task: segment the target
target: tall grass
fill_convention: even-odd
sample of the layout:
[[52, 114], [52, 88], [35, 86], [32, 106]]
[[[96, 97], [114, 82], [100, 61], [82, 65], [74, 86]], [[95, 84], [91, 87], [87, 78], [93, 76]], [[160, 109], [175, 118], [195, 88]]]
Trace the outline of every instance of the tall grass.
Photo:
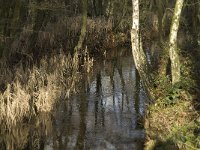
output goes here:
[[[76, 84], [80, 81], [81, 77], [80, 70], [84, 70], [86, 73], [90, 72], [93, 64], [93, 60], [89, 55], [87, 49], [82, 53], [83, 57], [80, 58], [80, 54], [76, 54], [72, 55], [67, 53], [66, 51], [74, 48], [77, 43], [78, 38], [80, 34], [80, 28], [81, 18], [80, 16], [74, 17], [60, 16], [56, 22], [48, 22], [42, 31], [33, 31], [32, 26], [25, 26], [19, 34], [19, 36], [13, 38], [12, 41], [5, 41], [4, 45], [9, 45], [10, 51], [8, 52], [4, 51], [2, 55], [6, 57], [0, 59], [0, 124], [5, 124], [6, 126], [10, 126], [14, 125], [18, 122], [23, 120], [23, 118], [30, 118], [40, 112], [50, 112], [59, 100], [69, 97], [70, 93], [76, 92]], [[115, 38], [112, 32], [113, 24], [114, 20], [105, 18], [88, 18], [87, 23], [87, 34], [85, 43], [94, 53], [100, 50], [106, 51], [102, 47], [110, 46], [115, 42]], [[49, 49], [61, 49], [64, 50], [59, 53]], [[32, 42], [31, 39], [32, 35], [36, 36]], [[7, 58], [11, 58], [11, 62]], [[28, 46], [33, 44], [33, 47]], [[35, 63], [37, 61], [40, 63]]]
[[[58, 101], [61, 99], [65, 99], [69, 97], [70, 93], [76, 92], [76, 84], [80, 81], [81, 77], [81, 73], [79, 72], [81, 63], [76, 52], [73, 56], [69, 54], [68, 55], [61, 51], [59, 54], [52, 54], [51, 56], [47, 56], [41, 59], [39, 65], [33, 65], [32, 69], [23, 66], [25, 65], [21, 63], [12, 67], [7, 61], [1, 61], [0, 68], [1, 75], [0, 79], [0, 83], [2, 92], [0, 94], [0, 124], [4, 124], [8, 127], [14, 125], [18, 122], [23, 120], [23, 118], [30, 118], [36, 114], [40, 112], [50, 112]], [[91, 66], [92, 68], [93, 61], [88, 55], [88, 53], [85, 53], [83, 66], [85, 71], [89, 73]]]
[[50, 136], [57, 136], [54, 134], [52, 135], [52, 133], [55, 129], [53, 128], [53, 124], [52, 115], [49, 113], [41, 113], [30, 122], [32, 123], [21, 123], [16, 126], [14, 126], [13, 125], [12, 130], [8, 130], [3, 127], [1, 128], [4, 128], [0, 130], [0, 134], [3, 135], [0, 138], [1, 143], [0, 144], [1, 149], [10, 150], [15, 150], [28, 149], [32, 149], [37, 150], [35, 149], [40, 149], [42, 144], [43, 140]]

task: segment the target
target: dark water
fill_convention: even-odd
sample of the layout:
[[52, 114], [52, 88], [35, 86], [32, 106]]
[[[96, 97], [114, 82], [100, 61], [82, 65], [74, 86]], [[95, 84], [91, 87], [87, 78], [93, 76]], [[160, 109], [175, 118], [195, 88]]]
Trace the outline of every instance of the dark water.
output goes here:
[[[51, 114], [41, 114], [34, 120], [32, 124], [20, 124], [10, 131], [5, 131], [1, 130], [0, 141], [1, 150], [6, 149], [10, 150], [15, 149], [41, 149], [50, 150], [87, 149], [93, 149], [97, 150], [108, 149], [108, 150], [123, 149], [139, 150], [143, 148], [144, 136], [144, 131], [140, 125], [141, 119], [144, 114], [145, 104], [146, 99], [145, 94], [140, 87], [139, 78], [135, 70], [131, 54], [127, 52], [127, 54], [123, 55], [118, 53], [108, 55], [107, 61], [97, 60], [94, 65], [94, 70], [91, 76], [80, 81], [81, 87], [80, 91], [75, 95], [74, 95], [67, 100], [61, 102]], [[121, 49], [120, 52], [128, 50]]]
[[[128, 56], [124, 56], [102, 62], [95, 65], [94, 79], [87, 85], [85, 85], [81, 94], [77, 95], [65, 104], [61, 105], [58, 110], [56, 120], [56, 129], [58, 132], [61, 139], [57, 146], [61, 149], [85, 148], [88, 149], [142, 149], [142, 145], [144, 137], [144, 132], [138, 125], [138, 117], [143, 115], [144, 107], [144, 101], [145, 99], [140, 91], [139, 83], [136, 75], [134, 66], [132, 61], [132, 57]], [[50, 138], [45, 147], [50, 149], [54, 147], [52, 138]]]
[[[43, 149], [47, 150], [90, 149], [100, 150], [105, 149], [134, 149], [139, 150], [143, 148], [144, 136], [144, 131], [140, 124], [144, 114], [146, 97], [140, 85], [140, 80], [134, 66], [131, 53], [126, 49], [119, 49], [118, 53], [112, 52], [107, 54], [107, 60], [96, 59], [92, 75], [84, 78], [80, 82], [80, 91], [75, 95], [71, 96], [68, 100], [64, 100], [55, 108], [53, 112], [46, 114], [38, 114], [37, 117], [31, 120], [28, 119], [24, 121], [29, 123], [21, 123], [9, 130], [5, 130], [0, 124], [0, 150], [36, 150]], [[35, 53], [45, 50], [49, 52], [53, 49], [63, 48], [68, 49], [74, 48], [74, 46], [77, 42], [75, 40], [80, 27], [76, 27], [78, 23], [73, 17], [75, 10], [67, 10], [68, 6], [68, 1], [65, 3], [48, 3], [36, 1], [24, 1], [6, 0], [0, 2], [0, 56], [5, 55], [11, 51], [28, 52], [33, 49]], [[75, 5], [70, 3], [70, 9], [76, 8]], [[77, 20], [80, 22], [80, 18]], [[43, 53], [46, 55], [46, 51]]]

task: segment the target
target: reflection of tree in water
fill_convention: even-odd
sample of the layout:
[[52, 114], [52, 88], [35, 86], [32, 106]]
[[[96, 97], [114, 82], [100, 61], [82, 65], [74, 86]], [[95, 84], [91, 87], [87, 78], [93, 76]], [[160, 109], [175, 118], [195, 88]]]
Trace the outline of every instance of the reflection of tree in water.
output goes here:
[[136, 123], [137, 121], [136, 128], [140, 126], [139, 118], [141, 117], [140, 114], [140, 78], [139, 74], [137, 70], [135, 70], [135, 77], [136, 75], [135, 82], [136, 80], [135, 87], [134, 99], [135, 101], [135, 110], [137, 115], [136, 120], [137, 118]]
[[[134, 82], [135, 71], [133, 69], [133, 65], [130, 66], [129, 62], [124, 65], [124, 58], [116, 58], [108, 61], [102, 66], [95, 70], [93, 84], [89, 85], [87, 80], [83, 80], [80, 84], [79, 94], [73, 95], [71, 99], [65, 100], [58, 104], [56, 112], [53, 112], [53, 118], [51, 115], [38, 116], [38, 118], [32, 121], [33, 126], [28, 126], [27, 133], [20, 133], [27, 136], [20, 136], [25, 138], [23, 139], [17, 138], [23, 143], [18, 145], [17, 141], [12, 141], [8, 139], [3, 141], [9, 141], [9, 143], [1, 142], [2, 147], [14, 145], [15, 149], [17, 144], [20, 149], [46, 149], [50, 148], [57, 149], [68, 149], [72, 148], [77, 149], [81, 149], [90, 148], [90, 146], [97, 146], [111, 142], [117, 145], [116, 141], [124, 143], [120, 139], [134, 139], [131, 134], [127, 134], [136, 129], [135, 122], [137, 122], [136, 114], [138, 114], [140, 105], [139, 104], [139, 80]], [[107, 142], [103, 140], [97, 139], [100, 137], [106, 138]], [[7, 134], [8, 137], [14, 139], [11, 134]], [[138, 78], [136, 74], [136, 79]]]
[[[55, 115], [56, 117], [53, 122], [53, 131], [52, 133], [53, 139], [52, 138], [53, 148], [58, 149], [67, 149], [68, 145], [70, 141], [70, 137], [72, 136], [73, 132], [72, 116], [73, 112], [72, 105], [72, 100], [67, 100], [63, 102], [62, 103], [60, 106], [61, 108], [60, 112], [59, 112]], [[65, 113], [63, 113], [63, 111], [64, 109]]]
[[85, 82], [83, 82], [82, 87], [84, 89], [82, 89], [79, 101], [79, 110], [80, 118], [79, 131], [77, 139], [76, 148], [76, 149], [80, 150], [84, 149], [85, 145], [85, 140], [86, 136], [85, 138], [86, 132], [86, 117], [88, 109], [88, 101], [86, 95], [86, 91], [87, 87], [85, 90]]
[[118, 73], [120, 77], [121, 82], [121, 86], [122, 90], [121, 88], [122, 92], [121, 90], [122, 94], [122, 107], [121, 111], [123, 112], [124, 108], [124, 101], [126, 100], [127, 105], [128, 109], [129, 110], [130, 110], [129, 105], [129, 99], [127, 91], [125, 85], [125, 80], [123, 76], [123, 72], [122, 69], [123, 67], [121, 61], [117, 61], [119, 62], [117, 66]]
[[96, 76], [96, 92], [95, 107], [95, 126], [99, 125], [98, 121], [99, 107], [101, 108], [100, 112], [101, 116], [100, 125], [104, 126], [105, 114], [104, 116], [105, 109], [104, 111], [103, 96], [102, 87], [102, 83], [101, 79], [102, 79], [101, 75], [101, 71], [98, 71], [97, 75]]

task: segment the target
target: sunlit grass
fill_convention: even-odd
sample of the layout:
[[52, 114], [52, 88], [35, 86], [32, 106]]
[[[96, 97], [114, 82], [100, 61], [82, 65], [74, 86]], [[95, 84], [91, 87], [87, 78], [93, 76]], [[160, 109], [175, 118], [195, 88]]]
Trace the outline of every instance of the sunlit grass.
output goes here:
[[41, 146], [41, 141], [45, 138], [52, 134], [53, 130], [53, 122], [51, 113], [41, 113], [36, 116], [31, 122], [27, 123], [22, 123], [15, 125], [17, 126], [12, 126], [12, 130], [9, 130], [6, 128], [1, 124], [0, 136], [1, 134], [0, 141], [5, 143], [5, 145], [1, 145], [1, 149], [11, 150], [22, 149], [26, 149], [28, 146], [29, 148], [28, 149], [39, 149], [43, 146]]
[[[72, 56], [63, 52], [58, 53], [51, 56], [42, 58], [38, 66], [34, 65], [31, 69], [22, 67], [25, 64], [20, 64], [10, 68], [9, 63], [1, 63], [0, 70], [2, 73], [0, 80], [0, 85], [4, 86], [4, 88], [0, 94], [0, 123], [4, 124], [8, 127], [14, 125], [25, 117], [30, 118], [34, 115], [41, 112], [49, 112], [53, 109], [55, 105], [59, 100], [69, 98], [70, 94], [76, 92], [76, 84], [80, 81], [81, 77], [81, 73], [79, 72], [81, 63], [78, 57], [78, 53]], [[85, 72], [90, 72], [93, 62], [88, 53], [85, 53], [84, 58], [84, 63], [83, 65]]]

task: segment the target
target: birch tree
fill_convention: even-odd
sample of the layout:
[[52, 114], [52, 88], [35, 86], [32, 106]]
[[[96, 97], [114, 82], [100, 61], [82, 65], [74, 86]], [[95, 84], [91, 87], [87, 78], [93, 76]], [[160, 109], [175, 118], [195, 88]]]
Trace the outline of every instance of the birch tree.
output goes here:
[[181, 11], [183, 6], [184, 0], [177, 0], [175, 6], [175, 8], [172, 21], [170, 32], [169, 43], [169, 54], [171, 62], [171, 68], [172, 80], [172, 84], [174, 84], [180, 81], [180, 62], [178, 53], [177, 48], [177, 35], [179, 27], [179, 23], [181, 15]]
[[139, 36], [139, 0], [132, 0], [133, 11], [132, 18], [132, 24], [131, 35], [132, 51], [133, 57], [135, 64], [136, 68], [138, 71], [141, 78], [142, 82], [145, 87], [144, 87], [151, 98], [151, 87], [152, 87], [150, 82], [150, 78], [148, 66], [147, 59], [145, 54], [142, 48], [142, 47]]

